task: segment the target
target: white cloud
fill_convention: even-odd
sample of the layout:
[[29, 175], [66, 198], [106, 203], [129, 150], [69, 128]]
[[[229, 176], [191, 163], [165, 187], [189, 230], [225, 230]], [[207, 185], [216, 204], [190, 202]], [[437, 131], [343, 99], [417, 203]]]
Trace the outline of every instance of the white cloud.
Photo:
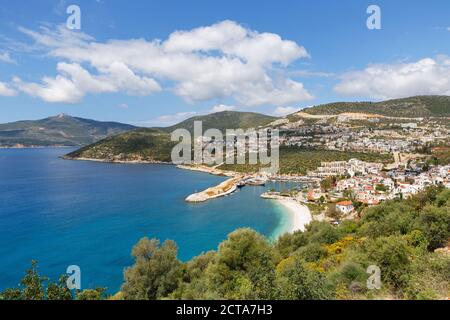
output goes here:
[[418, 95], [450, 95], [450, 58], [444, 56], [440, 56], [435, 59], [427, 58], [415, 62], [407, 63], [381, 64], [370, 65], [366, 69], [347, 73], [343, 75], [340, 82], [333, 89], [340, 94], [347, 96], [361, 96], [379, 99], [397, 98]]
[[[260, 33], [248, 29], [232, 21], [224, 21], [213, 25], [185, 31], [177, 31], [171, 34], [166, 41], [138, 39], [122, 40], [110, 40], [106, 42], [97, 42], [88, 35], [61, 27], [55, 31], [44, 27], [38, 32], [23, 28], [20, 30], [34, 39], [36, 48], [44, 48], [49, 55], [61, 59], [67, 60], [69, 64], [86, 65], [98, 74], [90, 78], [102, 78], [106, 76], [111, 83], [118, 73], [120, 78], [111, 84], [119, 90], [123, 90], [131, 94], [148, 94], [159, 91], [162, 83], [187, 101], [199, 101], [220, 98], [233, 98], [242, 105], [252, 106], [266, 104], [282, 105], [312, 99], [312, 95], [304, 88], [303, 84], [281, 76], [275, 78], [270, 74], [275, 66], [287, 66], [295, 60], [309, 57], [305, 48], [291, 41], [284, 40], [278, 35], [271, 33]], [[99, 90], [89, 88], [85, 85], [79, 88], [80, 83], [63, 76], [53, 80], [62, 82], [61, 87], [70, 88], [65, 82], [70, 81], [80, 93], [79, 96]], [[43, 81], [42, 87], [48, 87], [48, 83]], [[60, 99], [53, 99], [47, 96], [47, 101]], [[65, 94], [70, 98], [75, 94]], [[91, 79], [88, 84], [96, 83]]]
[[10, 56], [8, 52], [2, 52], [4, 53], [0, 53], [0, 62], [9, 63], [15, 63], [15, 62]]
[[448, 28], [445, 30], [450, 31], [450, 27], [446, 27]]
[[200, 114], [194, 111], [190, 111], [188, 112], [181, 112], [173, 114], [163, 115], [151, 120], [139, 122], [134, 123], [137, 125], [150, 126], [170, 126], [178, 123], [189, 118]]
[[123, 104], [119, 104], [118, 107], [122, 109], [128, 109], [129, 107], [129, 105], [125, 103], [121, 103]]
[[274, 110], [273, 115], [281, 117], [286, 115], [291, 114], [300, 110], [299, 108], [293, 107], [278, 107]]
[[11, 87], [7, 84], [2, 82], [0, 82], [0, 96], [15, 96], [17, 93], [14, 89], [10, 88]]
[[213, 50], [220, 50], [226, 55], [238, 57], [250, 62], [260, 64], [277, 62], [286, 65], [297, 59], [310, 57], [305, 48], [299, 46], [294, 42], [281, 39], [279, 35], [271, 33], [260, 33], [246, 29], [240, 25], [232, 21], [224, 21], [210, 26], [197, 28], [189, 31], [178, 31], [171, 34], [169, 38], [164, 44], [164, 50], [171, 52], [183, 52], [187, 53], [199, 51], [207, 52]]
[[210, 112], [213, 113], [225, 111], [232, 111], [236, 109], [236, 107], [235, 106], [231, 106], [222, 104], [218, 104], [220, 105], [216, 105], [211, 108]]
[[317, 71], [302, 70], [298, 70], [290, 73], [293, 75], [294, 75], [302, 77], [317, 77], [328, 78], [333, 77], [336, 75], [333, 73]]
[[55, 28], [51, 28], [46, 26], [40, 26], [39, 31], [35, 31], [22, 27], [17, 28], [23, 33], [35, 40], [35, 45], [34, 49], [39, 49], [44, 50], [50, 48], [71, 48], [82, 47], [88, 44], [89, 42], [94, 41], [94, 38], [82, 32], [73, 31], [67, 28], [63, 23]]
[[125, 66], [119, 63], [113, 63], [103, 74], [96, 76], [92, 75], [78, 64], [71, 64], [60, 62], [57, 66], [57, 70], [61, 73], [54, 78], [48, 77], [44, 77], [41, 84], [24, 82], [16, 76], [13, 81], [17, 89], [32, 96], [40, 98], [47, 102], [77, 103], [87, 94], [92, 93], [100, 93], [117, 92], [123, 90], [130, 94], [141, 95], [149, 94], [162, 90], [159, 86], [153, 79], [137, 76]]

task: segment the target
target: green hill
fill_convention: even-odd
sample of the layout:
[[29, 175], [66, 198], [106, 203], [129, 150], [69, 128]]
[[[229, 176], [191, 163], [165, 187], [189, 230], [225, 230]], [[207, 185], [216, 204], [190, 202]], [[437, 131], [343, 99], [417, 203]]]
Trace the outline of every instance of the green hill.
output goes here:
[[114, 122], [103, 122], [69, 116], [64, 114], [61, 114], [56, 116], [38, 120], [11, 122], [13, 123], [0, 124], [0, 146], [13, 146], [18, 144], [28, 146], [81, 146], [95, 142], [109, 136], [125, 132], [137, 128], [131, 125]]
[[194, 121], [202, 121], [203, 131], [212, 128], [220, 129], [225, 134], [225, 129], [243, 129], [254, 128], [268, 124], [276, 118], [256, 113], [238, 112], [227, 111], [207, 115], [192, 117], [182, 122], [170, 127], [162, 128], [153, 128], [139, 129], [110, 137], [91, 145], [82, 148], [66, 156], [69, 158], [85, 158], [100, 159], [110, 161], [146, 161], [150, 162], [155, 161], [170, 162], [171, 151], [176, 142], [170, 141], [170, 133], [179, 128], [183, 128], [193, 132], [194, 125]]
[[334, 115], [346, 112], [359, 112], [377, 114], [393, 117], [450, 117], [450, 96], [416, 96], [413, 97], [376, 102], [340, 102], [320, 105], [309, 108], [303, 109], [304, 112], [315, 115]]
[[194, 124], [195, 121], [202, 121], [203, 130], [214, 128], [221, 130], [225, 134], [225, 129], [236, 129], [240, 128], [242, 129], [257, 128], [260, 126], [264, 126], [277, 119], [276, 117], [256, 113], [248, 112], [222, 111], [224, 112], [220, 112], [201, 116], [192, 117], [177, 124], [172, 126], [160, 129], [170, 133], [171, 132], [179, 128], [183, 128], [193, 132]]
[[176, 143], [171, 142], [169, 134], [159, 129], [151, 128], [142, 128], [133, 131], [120, 134], [115, 136], [109, 137], [93, 144], [86, 146], [71, 153], [66, 156], [68, 158], [86, 158], [110, 161], [127, 161], [170, 162], [171, 150]]

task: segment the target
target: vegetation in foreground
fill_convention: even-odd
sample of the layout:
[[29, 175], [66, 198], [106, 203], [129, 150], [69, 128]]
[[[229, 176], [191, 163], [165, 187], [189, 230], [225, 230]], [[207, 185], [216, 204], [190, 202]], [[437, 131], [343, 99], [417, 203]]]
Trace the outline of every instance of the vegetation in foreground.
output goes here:
[[10, 288], [0, 293], [0, 300], [82, 300], [99, 300], [106, 297], [104, 288], [88, 289], [81, 291], [77, 291], [73, 292], [68, 289], [66, 284], [67, 276], [61, 276], [57, 282], [50, 282], [48, 277], [39, 275], [37, 261], [32, 261], [31, 266], [27, 271], [17, 288]]
[[[306, 231], [283, 235], [273, 244], [264, 237], [251, 229], [240, 229], [233, 232], [220, 245], [218, 250], [205, 253], [185, 263], [177, 260], [177, 245], [171, 240], [161, 244], [157, 239], [142, 238], [131, 251], [136, 263], [124, 272], [125, 281], [120, 292], [113, 298], [118, 299], [290, 299], [447, 299], [450, 295], [450, 254], [443, 247], [448, 246], [450, 235], [450, 190], [433, 187], [409, 199], [390, 201], [366, 210], [359, 221], [346, 221], [337, 227], [324, 222], [312, 222]], [[27, 273], [19, 288], [7, 290], [0, 294], [0, 299], [65, 299], [72, 298], [62, 284], [63, 280], [44, 289], [42, 278], [38, 275], [34, 265]], [[382, 286], [380, 290], [369, 290], [366, 285], [368, 275], [365, 270], [371, 265], [380, 266]], [[102, 289], [84, 291], [76, 295], [76, 299], [105, 299]]]

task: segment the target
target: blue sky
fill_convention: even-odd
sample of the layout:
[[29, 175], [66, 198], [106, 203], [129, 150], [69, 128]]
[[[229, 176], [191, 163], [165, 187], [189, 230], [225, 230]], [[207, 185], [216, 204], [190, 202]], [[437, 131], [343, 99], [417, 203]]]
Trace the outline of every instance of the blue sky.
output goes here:
[[[0, 122], [41, 118], [63, 112], [77, 116], [102, 120], [111, 120], [149, 126], [170, 124], [188, 116], [226, 109], [252, 111], [270, 114], [282, 114], [309, 105], [337, 101], [376, 100], [419, 94], [450, 94], [450, 7], [449, 1], [235, 1], [170, 1], [122, 1], [118, 0], [54, 1], [0, 0]], [[72, 3], [81, 7], [81, 31], [70, 31], [65, 27], [66, 9]], [[369, 30], [366, 26], [367, 8], [371, 3], [381, 7], [381, 30]], [[184, 31], [180, 37], [167, 41], [177, 31]]]

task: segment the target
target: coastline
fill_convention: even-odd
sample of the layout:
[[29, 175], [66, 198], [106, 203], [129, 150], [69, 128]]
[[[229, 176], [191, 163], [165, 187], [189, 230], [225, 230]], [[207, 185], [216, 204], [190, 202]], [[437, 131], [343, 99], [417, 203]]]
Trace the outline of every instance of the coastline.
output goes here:
[[181, 165], [179, 164], [175, 166], [180, 169], [194, 171], [220, 176], [235, 177], [242, 174], [233, 171], [229, 171], [218, 169], [215, 167], [210, 167], [203, 165]]
[[169, 162], [159, 161], [151, 160], [153, 161], [139, 160], [127, 160], [105, 159], [98, 159], [94, 158], [76, 157], [78, 158], [73, 157], [69, 157], [65, 155], [60, 157], [64, 160], [83, 161], [97, 162], [101, 163], [120, 164], [158, 164], [173, 165], [173, 163]]
[[58, 145], [40, 146], [32, 146], [34, 145], [26, 146], [28, 145], [20, 146], [21, 145], [10, 146], [2, 145], [1, 147], [0, 145], [0, 149], [47, 149], [54, 148], [52, 149], [69, 148], [78, 148], [78, 146], [70, 146]]
[[272, 237], [276, 239], [280, 236], [285, 233], [292, 233], [296, 231], [305, 231], [306, 227], [312, 220], [312, 216], [308, 207], [299, 203], [292, 199], [272, 199], [275, 203], [279, 205], [282, 216], [279, 227], [275, 230]]
[[[278, 205], [280, 213], [280, 220], [278, 225], [270, 238], [276, 239], [284, 233], [292, 233], [296, 231], [304, 231], [306, 226], [312, 221], [312, 216], [308, 207], [299, 203], [293, 199], [283, 199], [283, 197], [264, 197], [264, 194], [260, 197], [272, 200]], [[196, 171], [219, 176], [227, 176], [231, 178], [223, 182], [222, 184], [227, 183], [235, 179], [239, 176], [239, 172], [225, 171], [219, 169], [202, 166], [198, 166], [176, 165], [177, 168], [184, 170]], [[206, 191], [214, 190], [222, 185], [220, 184], [219, 185], [195, 194], [192, 194], [185, 199], [188, 202], [202, 202], [219, 197], [225, 196], [235, 191], [236, 187], [218, 192], [213, 195], [206, 195]], [[82, 157], [76, 158], [64, 156], [63, 159], [68, 160], [88, 161], [108, 163], [129, 164], [167, 164], [174, 165], [173, 163], [153, 161], [134, 160], [126, 160], [124, 161], [118, 160], [86, 158]]]

